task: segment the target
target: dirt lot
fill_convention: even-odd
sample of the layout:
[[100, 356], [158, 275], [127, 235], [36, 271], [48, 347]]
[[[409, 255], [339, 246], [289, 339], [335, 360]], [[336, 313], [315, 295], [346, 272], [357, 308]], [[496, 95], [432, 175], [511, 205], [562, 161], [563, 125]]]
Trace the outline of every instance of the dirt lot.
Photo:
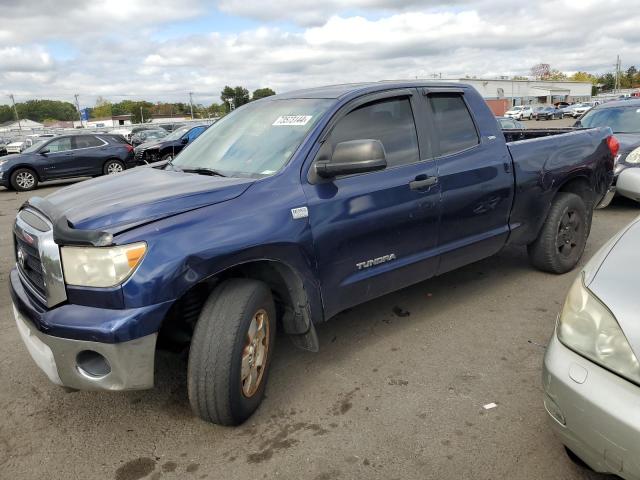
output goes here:
[[[151, 391], [124, 393], [69, 392], [50, 384], [29, 357], [15, 329], [6, 283], [13, 260], [10, 229], [16, 209], [29, 195], [0, 190], [0, 280], [6, 286], [0, 289], [0, 478], [13, 479], [205, 479], [268, 478], [329, 480], [361, 478], [400, 479], [603, 479], [571, 464], [549, 429], [542, 404], [541, 361], [558, 310], [575, 273], [555, 277], [530, 269], [524, 249], [509, 248], [495, 257], [354, 308], [318, 328], [321, 350], [317, 355], [296, 350], [284, 336], [279, 338], [266, 401], [249, 423], [239, 428], [220, 428], [192, 418], [186, 396], [184, 358], [164, 354], [157, 361], [157, 386]], [[640, 213], [637, 204], [617, 199], [610, 208], [596, 213], [584, 261], [615, 232]], [[40, 189], [36, 195], [47, 195], [60, 185]], [[485, 411], [483, 405], [495, 401], [497, 408]]]

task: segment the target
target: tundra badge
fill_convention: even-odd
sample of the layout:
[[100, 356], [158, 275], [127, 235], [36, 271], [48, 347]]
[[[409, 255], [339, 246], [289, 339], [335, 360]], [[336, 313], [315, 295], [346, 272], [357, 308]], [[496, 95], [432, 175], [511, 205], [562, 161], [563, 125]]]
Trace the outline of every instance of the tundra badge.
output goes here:
[[308, 208], [306, 207], [299, 207], [291, 209], [291, 212], [293, 219], [297, 219], [306, 218], [308, 217]]
[[372, 259], [362, 262], [356, 264], [357, 269], [360, 270], [391, 261], [396, 259], [396, 255], [393, 253], [386, 255]]

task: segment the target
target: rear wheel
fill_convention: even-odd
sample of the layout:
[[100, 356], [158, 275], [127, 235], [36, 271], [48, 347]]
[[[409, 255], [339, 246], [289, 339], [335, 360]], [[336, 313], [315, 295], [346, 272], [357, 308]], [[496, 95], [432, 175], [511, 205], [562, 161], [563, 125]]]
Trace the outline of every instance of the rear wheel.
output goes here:
[[247, 279], [232, 279], [223, 283], [212, 292], [202, 310], [195, 328], [191, 343], [188, 368], [188, 395], [193, 412], [204, 420], [223, 425], [236, 425], [245, 421], [259, 406], [263, 398], [275, 339], [276, 317], [274, 302], [269, 288], [263, 282]]
[[10, 178], [10, 182], [13, 189], [19, 191], [28, 191], [32, 190], [36, 188], [38, 184], [38, 180], [36, 175], [34, 171], [28, 168], [19, 168], [13, 172]]
[[574, 268], [583, 254], [589, 231], [590, 216], [582, 198], [573, 193], [559, 192], [552, 203], [550, 211], [537, 239], [532, 244], [528, 245], [528, 253], [532, 265], [543, 271], [560, 274], [568, 272]]
[[115, 174], [123, 172], [125, 168], [123, 162], [115, 159], [111, 159], [106, 162], [103, 169], [103, 174], [108, 175]]

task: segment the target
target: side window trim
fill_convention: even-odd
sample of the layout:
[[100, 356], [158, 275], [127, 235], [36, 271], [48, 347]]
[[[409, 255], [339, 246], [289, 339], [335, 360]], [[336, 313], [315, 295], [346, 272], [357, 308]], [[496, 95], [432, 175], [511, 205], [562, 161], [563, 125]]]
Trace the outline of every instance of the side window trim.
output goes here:
[[[445, 158], [467, 152], [473, 149], [479, 148], [482, 144], [482, 139], [478, 125], [470, 107], [464, 94], [464, 89], [460, 88], [443, 87], [423, 88], [423, 101], [424, 109], [427, 113], [428, 121], [428, 127], [430, 134], [430, 143], [434, 159]], [[469, 115], [475, 131], [477, 139], [477, 143], [471, 146], [458, 151], [445, 153], [440, 153], [438, 134], [432, 109], [431, 100], [433, 94], [449, 94], [457, 96], [461, 99]]]

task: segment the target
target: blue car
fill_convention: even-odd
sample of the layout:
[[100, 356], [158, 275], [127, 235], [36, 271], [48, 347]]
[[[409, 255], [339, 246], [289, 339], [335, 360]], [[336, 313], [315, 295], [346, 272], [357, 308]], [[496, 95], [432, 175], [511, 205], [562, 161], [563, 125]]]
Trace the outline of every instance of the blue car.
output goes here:
[[46, 198], [32, 197], [18, 213], [13, 231], [16, 265], [10, 275], [10, 288], [18, 330], [32, 357], [53, 383], [77, 389], [110, 390], [144, 389], [153, 387], [156, 347], [188, 351], [187, 392], [194, 413], [207, 421], [233, 426], [246, 420], [262, 402], [279, 328], [300, 348], [317, 352], [320, 343], [314, 326], [353, 306], [495, 254], [506, 245], [526, 246], [533, 267], [561, 274], [575, 268], [585, 248], [594, 207], [603, 198], [611, 182], [616, 143], [609, 128], [502, 131], [483, 98], [473, 87], [456, 83], [382, 82], [317, 88], [273, 96], [241, 106], [209, 128], [174, 159], [58, 190]]
[[0, 159], [0, 185], [18, 191], [26, 191], [36, 189], [39, 182], [77, 177], [104, 175], [118, 173], [136, 165], [133, 152], [133, 147], [122, 137], [116, 135], [100, 134], [83, 134], [58, 136], [35, 143], [20, 154], [10, 154]]

